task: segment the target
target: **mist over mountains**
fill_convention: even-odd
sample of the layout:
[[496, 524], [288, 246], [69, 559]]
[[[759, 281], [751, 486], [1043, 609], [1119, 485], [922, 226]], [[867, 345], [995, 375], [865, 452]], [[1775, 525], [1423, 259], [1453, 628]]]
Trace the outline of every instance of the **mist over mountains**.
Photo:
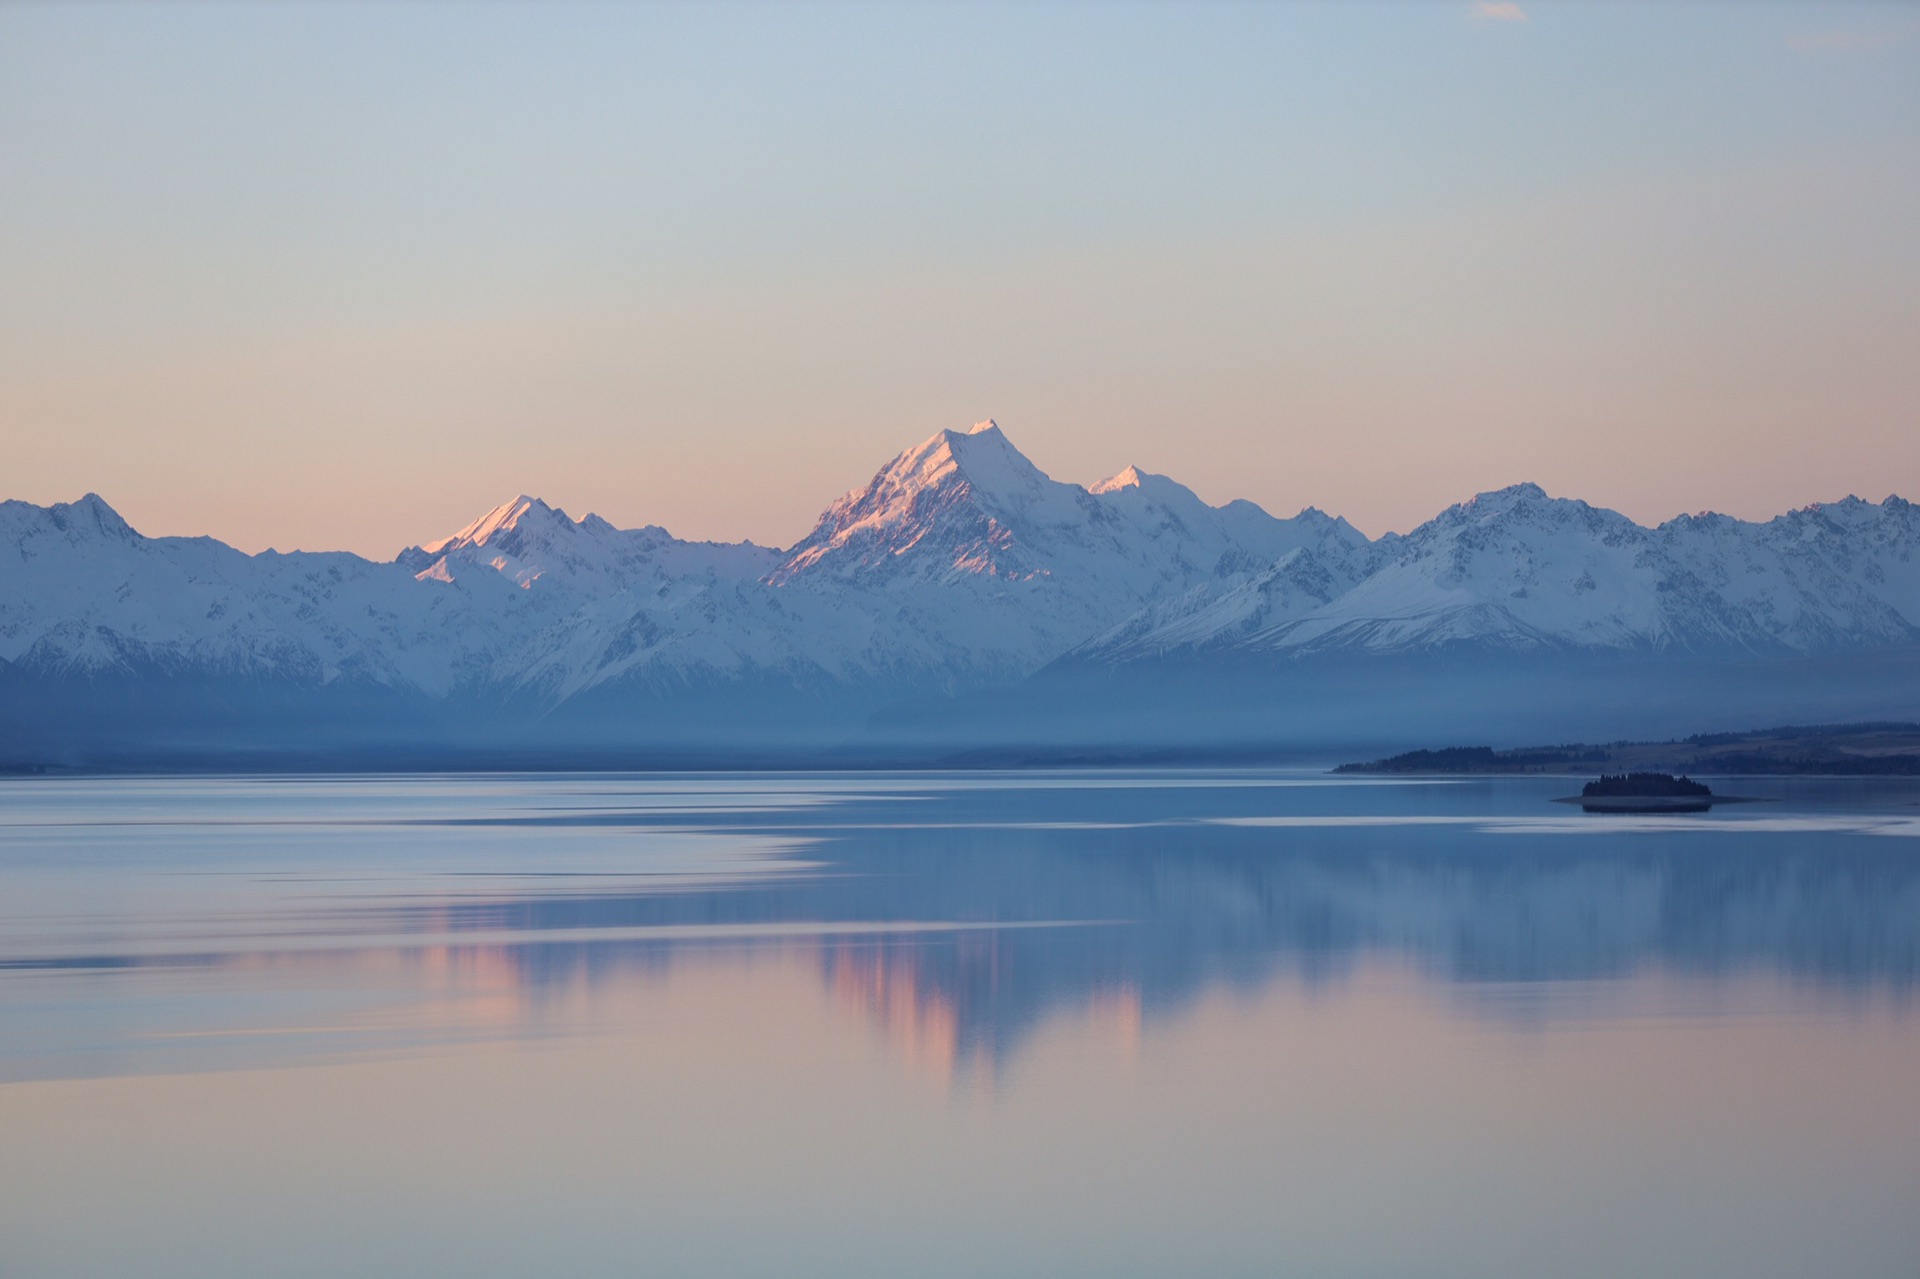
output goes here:
[[1650, 735], [1778, 722], [1920, 715], [1920, 514], [1900, 497], [1809, 506], [1758, 524], [1718, 515], [1683, 516], [1653, 528], [1526, 483], [1472, 497], [1406, 534], [1372, 539], [1314, 508], [1283, 520], [1244, 500], [1214, 508], [1174, 480], [1130, 468], [1090, 488], [1049, 479], [988, 422], [926, 439], [828, 507], [812, 531], [788, 549], [681, 541], [659, 527], [624, 530], [521, 495], [449, 537], [378, 563], [345, 553], [244, 554], [210, 538], [144, 538], [94, 494], [69, 504], [0, 503], [0, 762], [136, 764], [203, 758], [476, 763], [866, 759], [1343, 749], [1446, 741]]

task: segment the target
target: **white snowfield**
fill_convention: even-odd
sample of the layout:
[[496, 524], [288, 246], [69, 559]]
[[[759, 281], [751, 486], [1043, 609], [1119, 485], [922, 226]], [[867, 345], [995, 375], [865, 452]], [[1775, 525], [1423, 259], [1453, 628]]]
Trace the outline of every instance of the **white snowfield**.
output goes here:
[[1613, 650], [1816, 655], [1920, 640], [1920, 518], [1912, 504], [1894, 496], [1877, 505], [1853, 497], [1754, 524], [1719, 515], [1683, 516], [1649, 530], [1615, 512], [1547, 496], [1537, 485], [1519, 484], [1456, 505], [1402, 538], [1384, 538], [1357, 554], [1342, 548], [1302, 552], [1219, 598], [1165, 604], [1145, 627], [1136, 619], [1083, 645], [1080, 656], [1116, 660], [1203, 650], [1415, 652], [1464, 643], [1505, 650]]
[[1901, 498], [1811, 506], [1760, 524], [1701, 514], [1647, 529], [1618, 514], [1520, 485], [1474, 497], [1408, 534], [1370, 541], [1346, 522], [1312, 509], [1282, 520], [1243, 500], [1212, 508], [1178, 482], [1130, 468], [1090, 489], [1047, 478], [988, 421], [965, 432], [945, 431], [896, 457], [867, 484], [838, 499], [792, 549], [680, 541], [656, 526], [624, 531], [591, 514], [579, 520], [526, 495], [499, 507], [453, 536], [380, 564], [347, 553], [244, 554], [209, 538], [143, 538], [96, 496], [50, 507], [0, 502], [0, 662], [33, 679], [124, 674], [273, 680], [314, 687], [348, 679], [434, 699], [478, 689], [556, 705], [612, 681], [679, 690], [769, 676], [791, 685], [941, 692], [1015, 682], [1062, 656], [1093, 663], [1336, 652], [1411, 653], [1465, 645], [1496, 649], [1815, 655], [1920, 641], [1920, 516]]

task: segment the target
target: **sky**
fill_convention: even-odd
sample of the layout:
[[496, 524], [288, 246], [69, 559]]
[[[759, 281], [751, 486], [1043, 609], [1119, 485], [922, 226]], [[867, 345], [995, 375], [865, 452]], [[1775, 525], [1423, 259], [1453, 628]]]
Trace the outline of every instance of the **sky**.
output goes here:
[[1087, 484], [1131, 465], [1174, 476], [1214, 503], [1245, 496], [1282, 515], [1316, 504], [1373, 534], [1410, 527], [1476, 492], [1526, 480], [1651, 522], [1706, 508], [1757, 519], [1814, 501], [1920, 493], [1920, 7], [1897, 4], [1100, 4], [42, 4], [0, 0], [0, 495], [48, 504], [96, 490], [146, 534], [211, 534], [244, 549], [347, 549], [379, 557], [451, 532], [517, 493], [690, 537], [791, 544], [831, 500], [934, 431], [991, 417], [1048, 474]]

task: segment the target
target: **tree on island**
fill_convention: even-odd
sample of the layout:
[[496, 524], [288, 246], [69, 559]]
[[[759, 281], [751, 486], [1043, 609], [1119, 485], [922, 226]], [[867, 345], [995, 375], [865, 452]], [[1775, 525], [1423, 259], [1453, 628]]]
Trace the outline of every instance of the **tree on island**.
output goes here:
[[1710, 788], [1683, 775], [1677, 778], [1670, 774], [1647, 772], [1632, 772], [1627, 774], [1607, 775], [1585, 785], [1582, 792], [1583, 797], [1654, 797], [1706, 797], [1712, 794]]

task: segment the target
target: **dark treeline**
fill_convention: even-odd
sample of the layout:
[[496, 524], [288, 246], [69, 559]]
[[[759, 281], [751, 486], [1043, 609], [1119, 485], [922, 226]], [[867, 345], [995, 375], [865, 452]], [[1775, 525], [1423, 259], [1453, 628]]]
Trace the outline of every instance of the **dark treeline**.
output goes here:
[[1742, 733], [1703, 734], [1666, 741], [1616, 741], [1600, 745], [1581, 743], [1499, 750], [1484, 746], [1416, 750], [1366, 763], [1343, 764], [1336, 773], [1431, 773], [1484, 774], [1656, 772], [1723, 775], [1817, 775], [1879, 777], [1920, 777], [1920, 725], [1892, 722], [1773, 728]]
[[1634, 772], [1623, 774], [1605, 775], [1585, 785], [1582, 792], [1584, 797], [1618, 796], [1623, 797], [1709, 797], [1712, 793], [1710, 788], [1685, 776], [1676, 777], [1670, 774], [1650, 772]]
[[1411, 751], [1371, 762], [1342, 764], [1333, 770], [1337, 773], [1358, 774], [1398, 773], [1509, 773], [1531, 771], [1565, 772], [1579, 765], [1604, 762], [1608, 757], [1604, 748], [1577, 747], [1497, 751], [1486, 745]]

